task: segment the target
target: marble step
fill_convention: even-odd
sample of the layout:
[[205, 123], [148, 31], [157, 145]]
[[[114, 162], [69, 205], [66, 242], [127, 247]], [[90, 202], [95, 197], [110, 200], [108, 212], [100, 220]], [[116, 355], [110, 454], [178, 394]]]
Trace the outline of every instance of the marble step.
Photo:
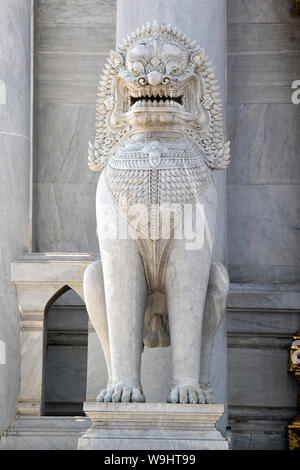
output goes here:
[[83, 417], [33, 417], [25, 416], [17, 419], [8, 432], [1, 436], [0, 441], [0, 450], [77, 450], [78, 439], [85, 433], [90, 426], [90, 419]]

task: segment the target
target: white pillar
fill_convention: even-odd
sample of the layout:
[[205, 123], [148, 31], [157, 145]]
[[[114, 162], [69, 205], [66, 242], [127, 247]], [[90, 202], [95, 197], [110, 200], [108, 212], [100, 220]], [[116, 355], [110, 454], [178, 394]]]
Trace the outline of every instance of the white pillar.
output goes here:
[[10, 279], [10, 263], [15, 260], [17, 254], [28, 250], [30, 155], [30, 38], [31, 0], [1, 0], [0, 13], [0, 80], [1, 86], [0, 109], [0, 261], [0, 342], [5, 345], [5, 364], [0, 362], [0, 431], [10, 426], [15, 416], [16, 402], [19, 389], [19, 366], [20, 344], [19, 338], [20, 324], [16, 290]]
[[[155, 20], [176, 26], [192, 40], [196, 40], [199, 45], [203, 47], [211, 62], [219, 85], [220, 97], [225, 111], [226, 69], [226, 0], [117, 0], [117, 44], [121, 43], [126, 36], [148, 22], [151, 23]], [[219, 193], [218, 225], [217, 226], [214, 258], [226, 264], [226, 171], [215, 172]]]
[[[154, 20], [175, 26], [192, 40], [196, 40], [199, 45], [204, 48], [212, 64], [219, 86], [220, 95], [223, 105], [223, 115], [225, 119], [226, 63], [226, 0], [117, 0], [117, 44], [121, 43], [126, 36], [148, 22], [151, 24]], [[226, 345], [226, 327], [224, 321], [216, 334], [212, 365], [213, 373], [211, 379], [215, 387], [217, 402], [227, 404], [227, 368]], [[217, 183], [219, 202], [214, 251], [214, 259], [223, 262], [226, 266], [226, 171], [215, 171], [214, 175]], [[153, 361], [147, 355], [143, 364], [147, 363], [147, 369], [151, 367], [155, 368], [157, 363], [157, 351]], [[164, 352], [163, 357], [159, 362], [161, 369], [165, 373], [166, 365], [167, 357]], [[224, 427], [225, 418], [221, 427]], [[165, 375], [161, 380], [165, 381]]]

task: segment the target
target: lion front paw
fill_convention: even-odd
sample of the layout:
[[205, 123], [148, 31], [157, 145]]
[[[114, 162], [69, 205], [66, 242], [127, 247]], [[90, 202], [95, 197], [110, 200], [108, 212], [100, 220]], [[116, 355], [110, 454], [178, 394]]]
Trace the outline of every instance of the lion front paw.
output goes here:
[[205, 396], [205, 403], [211, 404], [215, 404], [216, 402], [215, 396], [211, 385], [210, 383], [206, 384], [201, 383], [201, 388]]
[[124, 403], [135, 402], [145, 402], [145, 397], [142, 391], [141, 387], [137, 387], [125, 384], [118, 384], [114, 386], [109, 386], [105, 389], [101, 390], [101, 391], [97, 397], [97, 402], [120, 402]]
[[107, 393], [107, 388], [103, 388], [105, 389], [102, 389], [96, 398], [96, 401], [98, 402], [102, 402], [106, 401], [104, 399]]
[[206, 404], [215, 403], [214, 396], [211, 388], [185, 384], [181, 385], [178, 385], [172, 388], [169, 393], [167, 400], [168, 403], [191, 404]]

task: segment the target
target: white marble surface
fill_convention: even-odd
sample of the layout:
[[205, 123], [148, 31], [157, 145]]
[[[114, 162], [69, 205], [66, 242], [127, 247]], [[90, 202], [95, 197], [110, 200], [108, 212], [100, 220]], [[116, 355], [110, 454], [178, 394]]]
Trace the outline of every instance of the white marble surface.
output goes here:
[[[155, 1], [147, 0], [143, 1], [143, 8], [139, 8], [141, 3], [136, 0], [118, 0], [117, 5], [117, 43], [121, 42], [124, 37], [145, 23], [159, 19], [160, 22], [170, 23], [176, 26], [203, 47], [211, 60], [219, 83], [222, 101], [225, 102], [225, 47], [226, 21], [225, 2], [221, 1], [204, 0], [200, 2], [192, 0], [185, 1], [183, 12], [176, 1]], [[215, 174], [218, 190], [218, 208], [216, 232], [217, 236], [214, 247], [214, 259], [225, 262], [226, 254], [226, 200], [224, 196], [226, 189], [226, 176], [224, 171], [219, 174]], [[218, 369], [224, 372], [218, 378], [217, 395], [221, 403], [227, 403], [226, 370], [227, 366], [226, 355], [224, 349], [226, 342], [226, 326], [224, 322], [220, 328], [218, 334], [219, 343], [215, 343], [213, 360], [214, 364], [218, 363]], [[184, 11], [193, 12], [193, 14], [185, 14]], [[132, 14], [128, 15], [129, 10]]]
[[[226, 5], [224, 0], [185, 0], [183, 9], [179, 8], [177, 0], [163, 0], [159, 1], [143, 0], [143, 8], [140, 8], [140, 0], [117, 0], [117, 44], [138, 27], [154, 20], [174, 25], [203, 47], [212, 64], [219, 86], [220, 98], [224, 107], [226, 100], [225, 96], [226, 82], [225, 74], [226, 62]], [[218, 209], [216, 233], [217, 234], [214, 247], [214, 259], [223, 262], [226, 266], [226, 239], [224, 235], [226, 231], [226, 200], [224, 196], [226, 189], [226, 171], [215, 174], [218, 190]], [[127, 15], [127, 11], [132, 11], [131, 15]], [[226, 124], [224, 120], [224, 128], [226, 131]]]
[[92, 426], [78, 441], [78, 450], [111, 450], [115, 449], [122, 450], [136, 450], [140, 449], [147, 450], [175, 450], [179, 449], [192, 450], [228, 450], [228, 443], [220, 432], [216, 430], [215, 424], [224, 411], [223, 405], [188, 405], [120, 403], [86, 403], [84, 407], [85, 412], [92, 419]]
[[27, 249], [28, 245], [29, 169], [29, 102], [30, 34], [30, 0], [2, 0], [0, 11], [0, 41], [1, 45], [0, 56], [0, 79], [6, 83], [6, 97], [5, 104], [0, 104], [0, 216], [0, 244], [2, 248], [0, 255], [0, 340], [5, 342], [6, 350], [6, 364], [0, 364], [0, 430], [7, 428], [11, 424], [15, 414], [15, 409], [19, 383], [18, 376], [20, 347], [19, 338], [19, 319], [17, 299], [15, 289], [10, 280], [10, 264], [14, 259], [17, 253]]
[[188, 423], [198, 425], [199, 428], [208, 429], [215, 425], [217, 421], [224, 412], [224, 405], [220, 404], [201, 405], [197, 404], [177, 404], [157, 403], [153, 404], [141, 403], [84, 403], [84, 412], [93, 420], [93, 423], [104, 423], [108, 420], [112, 423], [126, 423], [131, 421], [135, 423], [152, 423], [158, 425], [166, 423], [170, 425], [179, 423], [184, 424]]
[[74, 417], [21, 417], [15, 420], [11, 429], [1, 437], [0, 444], [0, 450], [76, 450], [79, 437], [87, 430], [90, 425], [90, 420], [82, 417], [78, 418]]
[[[142, 356], [141, 379], [144, 392], [147, 397], [147, 403], [165, 403], [166, 398], [171, 382], [171, 348], [155, 348], [153, 349], [145, 348]], [[94, 330], [90, 330], [88, 344], [88, 371], [87, 394], [87, 400], [90, 402], [94, 401], [100, 390], [106, 386], [107, 380], [107, 376], [104, 357], [102, 351], [101, 346]], [[224, 350], [226, 343], [226, 337], [224, 338], [223, 332], [226, 325], [224, 320], [224, 324], [218, 330], [214, 340], [214, 348], [215, 353], [212, 358], [211, 371], [210, 379], [216, 392], [216, 399], [219, 403], [223, 398], [223, 391], [218, 386], [224, 379], [224, 368], [219, 366], [227, 359]], [[227, 409], [225, 406], [225, 415], [221, 417], [218, 423], [218, 429], [224, 429], [227, 415]]]
[[[85, 252], [89, 250], [95, 252], [98, 250], [96, 231], [96, 220], [91, 215], [95, 210], [95, 200], [96, 184], [60, 183], [38, 183], [36, 188], [37, 192], [36, 234], [37, 235], [36, 246], [37, 251], [63, 252], [67, 251], [74, 252]], [[51, 212], [46, 209], [50, 204]]]
[[299, 263], [299, 215], [299, 186], [300, 180], [299, 147], [300, 140], [299, 127], [300, 122], [299, 107], [291, 103], [291, 82], [300, 76], [299, 45], [299, 18], [295, 14], [295, 6], [292, 0], [273, 0], [242, 2], [238, 0], [229, 0], [227, 16], [228, 26], [228, 106], [227, 110], [228, 136], [232, 142], [232, 159], [228, 174], [228, 255], [229, 271], [232, 282], [298, 283], [300, 274]]
[[1, 22], [1, 30], [0, 32], [1, 44], [6, 46], [1, 48], [0, 53], [0, 80], [4, 81], [6, 85], [6, 105], [0, 105], [0, 133], [6, 132], [9, 134], [17, 134], [27, 139], [29, 138], [29, 98], [30, 76], [29, 72], [30, 64], [30, 24], [29, 20], [30, 16], [30, 0], [18, 1], [2, 0], [0, 16]]
[[228, 105], [227, 110], [228, 137], [231, 141], [232, 158], [228, 171], [228, 181], [229, 185], [240, 184], [250, 185], [267, 184], [300, 184], [300, 170], [298, 150], [300, 146], [299, 117], [299, 107], [291, 104], [276, 104]]
[[[153, 349], [145, 348], [142, 355], [141, 376], [141, 380], [144, 392], [147, 397], [147, 402], [152, 403], [164, 403], [171, 383], [171, 352], [170, 348], [155, 348]], [[107, 381], [107, 375], [105, 361], [101, 346], [94, 330], [90, 329], [89, 331], [88, 344], [87, 401], [93, 402], [101, 389], [105, 388]]]
[[115, 0], [106, 0], [102, 1], [96, 0], [60, 0], [56, 5], [50, 0], [41, 0], [37, 2], [37, 44], [39, 53], [51, 51], [56, 52], [81, 52], [85, 54], [86, 52], [105, 53], [110, 49], [112, 39], [115, 35]]
[[86, 397], [86, 401], [93, 402], [101, 390], [106, 387], [108, 378], [106, 366], [105, 359], [100, 342], [95, 331], [91, 325], [89, 325], [88, 338], [88, 351], [87, 374], [87, 382]]
[[5, 105], [6, 103], [6, 84], [4, 80], [0, 80], [0, 103], [1, 105]]
[[[286, 50], [293, 51], [297, 51], [299, 47], [299, 41], [300, 31], [299, 24], [287, 23], [280, 23], [276, 24], [272, 23], [233, 23], [229, 24], [228, 29], [227, 41], [228, 53], [230, 55], [243, 52], [256, 52], [260, 50], [264, 52], [282, 52]], [[231, 17], [228, 17], [228, 21], [230, 21]]]
[[287, 51], [283, 54], [279, 51], [270, 53], [266, 61], [266, 55], [257, 51], [256, 53], [231, 55], [228, 56], [228, 103], [291, 103], [291, 83], [299, 77], [300, 63], [299, 53], [295, 51]]
[[299, 278], [299, 261], [300, 191], [300, 185], [270, 185], [266, 184], [256, 185], [236, 185], [228, 185], [228, 246], [229, 268], [230, 277], [232, 282], [253, 282], [278, 283], [282, 282], [287, 284], [297, 282]]
[[95, 104], [95, 92], [97, 89], [99, 78], [99, 74], [105, 64], [106, 55], [69, 53], [67, 52], [54, 54], [42, 53], [37, 54], [37, 66], [38, 99], [56, 102], [74, 104]]
[[58, 4], [52, 0], [39, 0], [37, 12], [38, 12], [38, 23], [41, 25], [45, 24], [82, 25], [82, 23], [89, 26], [95, 24], [101, 26], [105, 23], [109, 23], [114, 21], [114, 14], [115, 0], [103, 0], [99, 2], [99, 0], [72, 0], [59, 0]]
[[234, 23], [284, 23], [282, 22], [290, 23], [295, 22], [296, 24], [299, 20], [295, 13], [294, 4], [294, 0], [253, 0], [249, 1], [233, 0], [228, 0], [227, 5], [227, 16], [229, 24]]
[[[37, 86], [38, 100], [54, 103], [83, 104], [89, 104], [95, 107], [95, 92], [97, 87], [100, 71], [102, 69], [107, 52], [114, 46], [115, 30], [115, 2], [111, 0], [105, 1], [64, 0], [54, 3], [48, 0], [42, 0], [37, 3]], [[61, 120], [65, 120], [64, 113], [61, 113]]]
[[[138, 0], [117, 0], [117, 44], [119, 44], [126, 36], [137, 28], [148, 22], [152, 23], [155, 20], [174, 25], [203, 47], [213, 64], [216, 76], [219, 82], [221, 97], [224, 98], [225, 78], [225, 35], [226, 25], [225, 20], [226, 16], [225, 7], [225, 2], [222, 0], [185, 0], [184, 5], [184, 11], [178, 7], [178, 0], [164, 0], [158, 1], [144, 0], [142, 9]], [[130, 11], [130, 16], [126, 13]]]
[[[37, 68], [36, 72], [37, 94], [37, 113], [36, 124], [37, 128], [36, 191], [36, 208], [35, 219], [36, 251], [98, 251], [95, 217], [95, 192], [98, 175], [88, 170], [87, 159], [87, 144], [93, 133], [95, 114], [95, 99], [99, 76], [109, 49], [115, 46], [115, 1], [103, 1], [65, 0], [54, 3], [48, 0], [37, 1], [36, 32]], [[76, 224], [74, 231], [74, 219]]]
[[98, 180], [98, 175], [90, 171], [86, 162], [87, 148], [87, 143], [94, 130], [95, 113], [94, 106], [81, 105], [73, 106], [62, 103], [57, 103], [41, 101], [38, 106], [37, 113], [37, 130], [38, 134], [37, 147], [37, 153], [39, 157], [36, 162], [36, 182], [40, 184], [61, 184], [65, 183], [82, 184], [96, 184]]

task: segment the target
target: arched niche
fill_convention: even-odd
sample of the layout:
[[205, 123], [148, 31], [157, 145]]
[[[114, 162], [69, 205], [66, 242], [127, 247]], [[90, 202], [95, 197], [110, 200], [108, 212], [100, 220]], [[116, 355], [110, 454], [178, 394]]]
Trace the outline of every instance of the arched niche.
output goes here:
[[82, 284], [83, 274], [90, 263], [96, 260], [93, 255], [78, 253], [27, 253], [19, 256], [17, 260], [11, 265], [11, 278], [16, 287], [20, 314], [21, 345], [20, 350], [20, 388], [17, 403], [17, 414], [23, 416], [40, 416], [43, 412], [43, 391], [45, 383], [45, 355], [47, 343], [46, 339], [47, 332], [45, 315], [56, 301], [71, 288], [83, 299], [83, 291]]
[[42, 414], [46, 416], [76, 416], [83, 415], [83, 403], [86, 398], [87, 368], [88, 324], [88, 317], [83, 300], [73, 289], [65, 285], [49, 300], [45, 308], [44, 321], [44, 345], [42, 403]]

